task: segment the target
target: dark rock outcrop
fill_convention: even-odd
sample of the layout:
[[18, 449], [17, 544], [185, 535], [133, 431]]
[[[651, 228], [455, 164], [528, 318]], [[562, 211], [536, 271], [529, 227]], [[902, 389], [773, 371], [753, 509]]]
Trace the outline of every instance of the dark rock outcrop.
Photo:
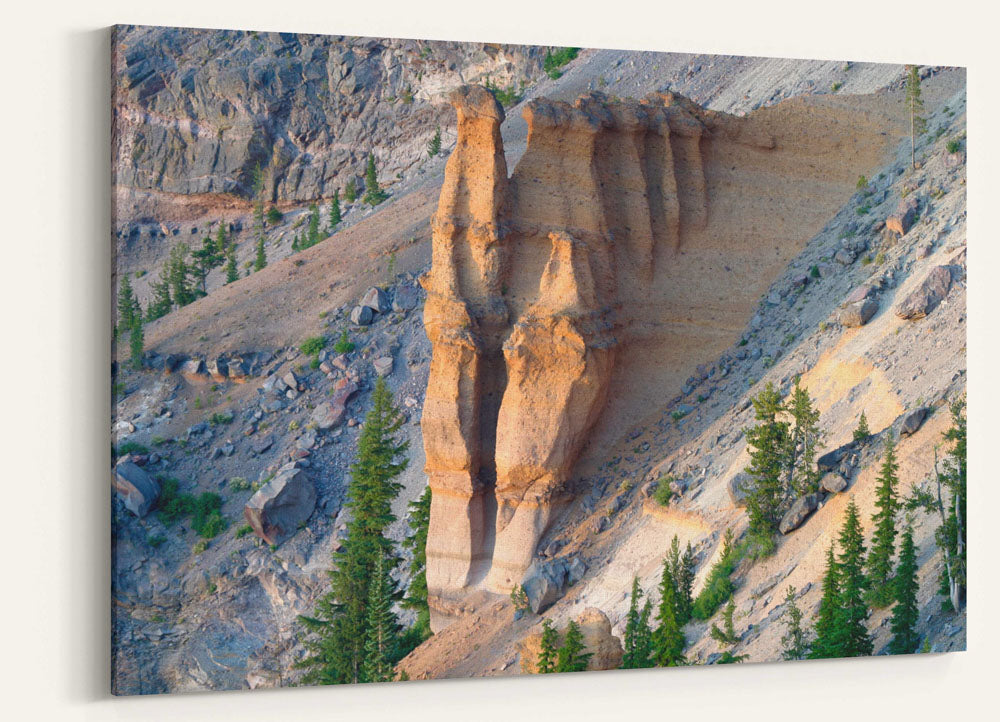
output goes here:
[[140, 518], [145, 516], [159, 497], [160, 491], [159, 484], [140, 467], [132, 461], [126, 459], [121, 461], [116, 465], [112, 481], [115, 491], [123, 501], [127, 509]]
[[283, 467], [273, 479], [255, 493], [247, 502], [244, 508], [244, 516], [256, 534], [270, 544], [280, 544], [297, 530], [300, 524], [306, 521], [314, 510], [316, 501], [316, 491], [313, 483], [303, 469], [292, 467]]

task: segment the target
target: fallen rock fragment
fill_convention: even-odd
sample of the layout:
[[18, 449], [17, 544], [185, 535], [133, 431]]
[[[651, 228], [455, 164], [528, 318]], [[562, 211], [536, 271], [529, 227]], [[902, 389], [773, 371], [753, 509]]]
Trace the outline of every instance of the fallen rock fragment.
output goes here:
[[808, 494], [795, 500], [790, 508], [783, 517], [779, 524], [779, 529], [780, 533], [785, 535], [798, 528], [816, 508], [818, 504], [818, 497], [814, 494]]
[[307, 520], [315, 508], [316, 496], [315, 487], [305, 471], [300, 468], [283, 467], [273, 479], [255, 493], [247, 502], [244, 509], [244, 516], [256, 534], [269, 544], [279, 544], [292, 535], [302, 523]]
[[928, 408], [922, 407], [907, 413], [902, 418], [900, 430], [900, 436], [909, 436], [916, 432], [922, 425], [928, 414]]
[[386, 313], [391, 308], [387, 294], [381, 288], [375, 287], [371, 287], [362, 298], [359, 305], [370, 309], [376, 313]]
[[925, 317], [938, 306], [947, 295], [952, 283], [952, 273], [949, 266], [937, 266], [929, 272], [924, 281], [901, 302], [895, 307], [895, 312], [898, 317], [907, 320], [913, 320]]
[[877, 313], [879, 307], [878, 302], [870, 298], [869, 298], [849, 304], [842, 309], [839, 316], [840, 325], [851, 328], [855, 328], [863, 326]]
[[390, 356], [376, 358], [373, 362], [373, 366], [378, 376], [383, 377], [389, 376], [392, 372], [393, 368], [393, 358]]
[[847, 488], [848, 484], [847, 480], [841, 475], [835, 472], [831, 472], [824, 475], [819, 484], [820, 489], [829, 493], [838, 493], [843, 491]]
[[373, 313], [371, 308], [367, 306], [357, 306], [352, 309], [350, 316], [350, 319], [353, 324], [361, 326], [365, 326], [370, 325], [373, 319]]
[[112, 481], [115, 491], [122, 499], [127, 509], [140, 518], [145, 516], [158, 498], [160, 493], [160, 488], [158, 483], [136, 464], [128, 460], [123, 460], [116, 465]]
[[320, 402], [314, 410], [310, 418], [319, 430], [328, 430], [341, 422], [346, 412], [346, 405], [350, 398], [359, 389], [355, 383], [347, 379], [340, 379], [334, 387], [334, 392], [329, 401]]
[[912, 195], [905, 198], [901, 199], [893, 214], [888, 217], [885, 222], [885, 230], [895, 233], [900, 236], [905, 235], [912, 226], [916, 216], [918, 205], [917, 201]]

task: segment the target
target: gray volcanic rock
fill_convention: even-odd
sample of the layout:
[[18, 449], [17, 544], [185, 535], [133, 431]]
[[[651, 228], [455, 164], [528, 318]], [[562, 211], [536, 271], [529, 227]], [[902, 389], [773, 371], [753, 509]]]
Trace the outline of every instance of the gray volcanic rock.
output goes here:
[[316, 500], [316, 491], [313, 483], [302, 469], [285, 467], [267, 484], [255, 493], [247, 502], [244, 508], [244, 516], [257, 535], [270, 544], [279, 544], [293, 534], [301, 523], [307, 520], [315, 508]]
[[231, 193], [244, 196], [250, 193], [255, 166], [259, 163], [266, 172], [267, 193], [271, 200], [309, 200], [332, 196], [334, 189], [361, 178], [369, 151], [378, 157], [382, 177], [391, 178], [426, 157], [426, 147], [436, 128], [452, 125], [454, 117], [444, 100], [450, 90], [467, 82], [485, 81], [486, 76], [503, 88], [542, 75], [545, 48], [508, 45], [346, 37], [270, 32], [224, 31], [161, 27], [116, 26], [112, 40], [114, 76], [122, 79], [113, 90], [116, 131], [114, 150], [117, 183], [128, 187], [180, 193]]
[[115, 490], [122, 499], [127, 509], [139, 517], [145, 516], [154, 504], [160, 493], [159, 484], [134, 462], [127, 460], [122, 460], [116, 466], [112, 482]]
[[922, 318], [934, 310], [947, 295], [951, 287], [952, 281], [952, 272], [950, 266], [937, 266], [930, 271], [922, 283], [897, 305], [895, 312], [899, 318], [911, 320]]

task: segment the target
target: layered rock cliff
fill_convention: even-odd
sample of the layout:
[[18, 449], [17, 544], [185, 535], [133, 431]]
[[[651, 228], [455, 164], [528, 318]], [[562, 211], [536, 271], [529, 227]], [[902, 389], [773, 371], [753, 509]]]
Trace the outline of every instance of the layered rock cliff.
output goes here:
[[466, 86], [450, 96], [458, 116], [458, 134], [433, 224], [433, 265], [426, 279], [425, 325], [434, 350], [423, 416], [423, 436], [433, 500], [428, 548], [428, 582], [433, 605], [447, 612], [470, 586], [504, 593], [520, 581], [533, 560], [537, 543], [563, 505], [586, 485], [587, 464], [631, 422], [649, 412], [644, 399], [665, 397], [696, 365], [723, 350], [744, 326], [758, 298], [790, 259], [850, 195], [855, 180], [882, 159], [892, 126], [873, 101], [846, 106], [836, 99], [787, 102], [741, 118], [702, 109], [680, 95], [658, 94], [628, 102], [591, 92], [571, 104], [538, 98], [527, 103], [528, 148], [508, 179], [500, 128], [505, 113], [487, 89]]

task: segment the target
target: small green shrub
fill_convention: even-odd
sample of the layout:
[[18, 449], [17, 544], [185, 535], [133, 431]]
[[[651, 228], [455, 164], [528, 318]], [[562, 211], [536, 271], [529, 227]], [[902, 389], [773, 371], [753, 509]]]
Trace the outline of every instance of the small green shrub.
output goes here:
[[325, 346], [325, 341], [322, 336], [308, 337], [300, 346], [300, 351], [305, 355], [314, 355], [319, 353]]
[[166, 537], [162, 535], [158, 534], [156, 535], [148, 536], [147, 543], [154, 549], [159, 547], [166, 542]]
[[229, 485], [230, 490], [238, 492], [243, 491], [251, 490], [251, 485], [244, 477], [234, 477], [229, 480]]
[[124, 442], [117, 447], [116, 452], [116, 457], [122, 457], [128, 454], [148, 454], [149, 452], [148, 448], [138, 442], [128, 441], [129, 442]]
[[209, 545], [208, 539], [201, 539], [194, 544], [192, 548], [192, 552], [197, 555], [199, 555], [206, 551]]
[[811, 278], [816, 279], [820, 278], [820, 272], [817, 264], [813, 264], [809, 270], [809, 274]]
[[860, 192], [865, 190], [868, 185], [868, 180], [865, 175], [860, 175], [857, 180], [856, 185], [856, 190]]
[[283, 214], [275, 207], [271, 207], [267, 212], [266, 216], [268, 221], [271, 225], [275, 225], [281, 222], [283, 218]]
[[950, 139], [946, 144], [946, 148], [949, 153], [957, 153], [961, 148], [961, 142], [956, 139]]
[[211, 426], [217, 426], [231, 423], [235, 417], [233, 412], [229, 411], [230, 412], [218, 412], [214, 413], [209, 417], [208, 421]]
[[831, 90], [832, 92], [836, 92], [843, 87], [843, 83], [838, 81], [834, 82], [831, 86]]
[[723, 544], [723, 550], [719, 558], [711, 568], [705, 581], [704, 587], [695, 599], [692, 610], [693, 617], [700, 620], [709, 620], [721, 605], [728, 601], [735, 589], [730, 577], [734, 571], [742, 556], [742, 550], [734, 544], [734, 536], [731, 529], [727, 529]]
[[334, 346], [334, 350], [339, 354], [345, 354], [355, 350], [355, 344], [349, 341], [346, 328], [344, 329], [339, 339]]
[[577, 57], [580, 48], [567, 47], [557, 49], [554, 53], [550, 51], [546, 53], [543, 65], [545, 71], [550, 78], [554, 79], [558, 79], [562, 74], [561, 68]]
[[243, 537], [253, 532], [253, 527], [249, 524], [245, 524], [239, 527], [238, 527], [235, 533], [235, 537], [238, 539]]
[[673, 494], [670, 488], [673, 477], [669, 476], [665, 476], [660, 479], [653, 495], [654, 500], [663, 507], [669, 507]]

